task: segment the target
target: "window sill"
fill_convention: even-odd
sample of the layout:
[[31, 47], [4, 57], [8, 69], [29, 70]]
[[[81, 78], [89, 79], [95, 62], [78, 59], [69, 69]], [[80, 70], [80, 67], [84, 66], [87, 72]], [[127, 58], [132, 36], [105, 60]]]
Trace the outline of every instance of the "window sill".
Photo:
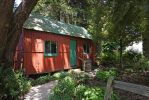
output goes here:
[[57, 53], [53, 54], [49, 53], [50, 54], [44, 54], [45, 57], [53, 57], [57, 56]]

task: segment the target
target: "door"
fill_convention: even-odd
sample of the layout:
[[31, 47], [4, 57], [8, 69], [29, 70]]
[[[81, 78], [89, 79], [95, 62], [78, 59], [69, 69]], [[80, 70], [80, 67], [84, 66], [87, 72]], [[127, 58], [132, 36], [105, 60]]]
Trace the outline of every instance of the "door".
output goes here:
[[70, 63], [72, 68], [75, 68], [76, 66], [76, 41], [74, 40], [70, 40]]

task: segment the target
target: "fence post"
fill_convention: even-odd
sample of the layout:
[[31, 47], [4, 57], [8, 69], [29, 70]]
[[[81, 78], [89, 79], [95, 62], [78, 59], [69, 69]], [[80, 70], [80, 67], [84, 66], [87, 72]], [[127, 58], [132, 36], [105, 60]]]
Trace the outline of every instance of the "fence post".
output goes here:
[[111, 95], [113, 91], [113, 86], [112, 85], [114, 78], [113, 76], [109, 78], [107, 84], [104, 97], [104, 100], [111, 100]]

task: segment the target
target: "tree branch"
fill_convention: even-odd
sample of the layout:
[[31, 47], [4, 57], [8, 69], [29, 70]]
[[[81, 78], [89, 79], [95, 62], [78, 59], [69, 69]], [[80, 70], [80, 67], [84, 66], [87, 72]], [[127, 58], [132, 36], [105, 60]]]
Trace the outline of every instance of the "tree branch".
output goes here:
[[18, 6], [13, 15], [13, 18], [11, 26], [8, 33], [9, 36], [7, 40], [7, 48], [4, 50], [6, 51], [5, 56], [9, 61], [13, 60], [13, 59], [15, 52], [17, 44], [19, 40], [19, 38], [21, 34], [23, 25], [26, 20], [29, 16], [29, 15], [34, 7], [38, 1], [39, 0], [23, 0], [19, 6]]

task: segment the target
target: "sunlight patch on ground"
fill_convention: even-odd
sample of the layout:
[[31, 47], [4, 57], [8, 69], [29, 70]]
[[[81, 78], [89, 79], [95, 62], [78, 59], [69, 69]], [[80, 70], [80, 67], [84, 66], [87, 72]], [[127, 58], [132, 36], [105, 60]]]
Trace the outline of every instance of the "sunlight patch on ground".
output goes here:
[[57, 82], [55, 81], [51, 81], [51, 82], [41, 85], [39, 85], [32, 87], [30, 91], [28, 91], [30, 92], [26, 94], [24, 98], [24, 100], [48, 100], [49, 92], [51, 92], [52, 89], [56, 86]]

